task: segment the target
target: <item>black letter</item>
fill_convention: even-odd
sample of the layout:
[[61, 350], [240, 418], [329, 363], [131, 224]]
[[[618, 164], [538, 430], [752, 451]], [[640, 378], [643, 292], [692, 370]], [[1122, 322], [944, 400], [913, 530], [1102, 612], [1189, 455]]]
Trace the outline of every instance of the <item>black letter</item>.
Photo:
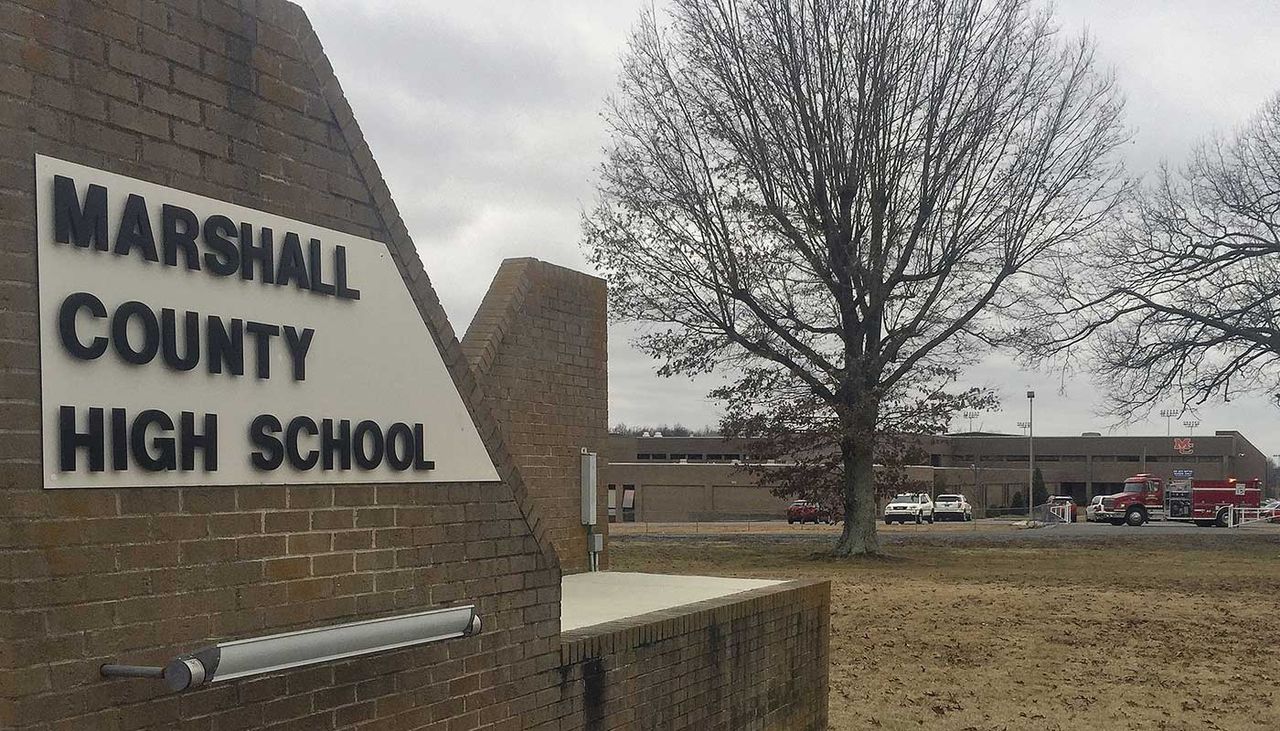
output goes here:
[[249, 321], [244, 328], [255, 337], [257, 364], [257, 378], [262, 379], [268, 379], [270, 375], [270, 338], [278, 336], [280, 329], [277, 325]]
[[310, 289], [310, 285], [305, 257], [302, 252], [300, 241], [297, 233], [289, 232], [285, 237], [282, 247], [275, 284], [283, 287], [292, 281], [298, 289]]
[[321, 241], [312, 237], [309, 241], [309, 261], [311, 280], [311, 287], [313, 291], [319, 294], [332, 296], [336, 292], [334, 285], [325, 283], [322, 278]]
[[434, 461], [425, 459], [425, 443], [424, 424], [418, 423], [413, 426], [415, 445], [415, 449], [414, 468], [418, 470], [434, 470], [435, 466]]
[[151, 442], [159, 449], [159, 456], [155, 457], [150, 453], [147, 443], [147, 430], [152, 424], [157, 425], [165, 432], [172, 432], [173, 422], [166, 412], [153, 409], [148, 409], [143, 411], [135, 418], [130, 436], [131, 452], [136, 462], [144, 469], [150, 471], [176, 470], [176, 450], [173, 436], [157, 437]]
[[240, 233], [241, 276], [246, 280], [253, 280], [253, 267], [255, 260], [259, 263], [262, 282], [268, 284], [273, 283], [274, 254], [273, 233], [271, 228], [263, 227], [260, 231], [260, 245], [254, 246], [252, 236], [252, 227], [246, 223], [242, 223]]
[[[401, 422], [395, 422], [388, 430], [386, 437], [386, 458], [391, 467], [398, 471], [405, 471], [413, 464], [414, 448], [414, 435], [409, 426]], [[403, 451], [398, 453], [398, 449]]]
[[140, 247], [145, 259], [152, 262], [159, 262], [155, 240], [144, 198], [136, 194], [129, 194], [118, 228], [114, 251], [116, 255], [127, 256], [134, 247]]
[[184, 326], [185, 356], [180, 357], [177, 352], [176, 313], [173, 309], [163, 307], [161, 317], [163, 355], [165, 362], [172, 368], [179, 371], [187, 371], [192, 369], [199, 363], [199, 316], [197, 312], [185, 311]]
[[[178, 206], [162, 204], [162, 241], [165, 263], [170, 266], [177, 266], [178, 249], [182, 249], [186, 268], [195, 272], [200, 269], [198, 250], [195, 241], [199, 231], [198, 219], [192, 211]], [[182, 223], [182, 230], [178, 231], [178, 223]]]
[[78, 449], [87, 449], [89, 456], [89, 472], [104, 472], [105, 462], [104, 425], [104, 413], [102, 408], [92, 407], [88, 409], [88, 431], [84, 433], [76, 432], [76, 408], [64, 405], [59, 407], [59, 444], [60, 470], [66, 472], [76, 471], [76, 454]]
[[312, 449], [304, 458], [299, 449], [299, 434], [304, 431], [311, 436], [316, 436], [318, 432], [315, 421], [307, 416], [298, 416], [291, 420], [286, 431], [286, 447], [291, 465], [297, 470], [309, 470], [315, 466], [319, 458], [319, 450]]
[[128, 430], [126, 420], [126, 410], [122, 408], [111, 408], [111, 439], [112, 469], [116, 471], [123, 471], [128, 469]]
[[360, 291], [354, 288], [348, 287], [347, 282], [346, 250], [344, 246], [336, 245], [334, 251], [336, 277], [336, 291], [338, 297], [353, 300], [360, 300]]
[[195, 451], [197, 447], [203, 450], [203, 459], [204, 471], [212, 472], [217, 470], [217, 450], [218, 444], [217, 415], [210, 413], [204, 414], [204, 435], [195, 434], [195, 413], [183, 411], [180, 418], [181, 438], [181, 469], [185, 471], [194, 471]]
[[274, 415], [264, 414], [256, 417], [252, 422], [250, 428], [250, 438], [253, 445], [260, 448], [251, 454], [251, 463], [260, 470], [275, 470], [282, 464], [284, 457], [283, 446], [278, 437], [273, 436], [281, 430], [281, 422]]
[[228, 237], [236, 232], [234, 223], [226, 216], [214, 215], [206, 219], [203, 226], [203, 237], [206, 247], [213, 250], [204, 254], [205, 265], [211, 273], [221, 276], [228, 276], [240, 270], [239, 251], [235, 242]]
[[76, 335], [75, 322], [78, 311], [82, 308], [88, 309], [93, 317], [99, 319], [105, 318], [107, 314], [106, 308], [100, 300], [91, 294], [84, 292], [77, 292], [67, 296], [60, 309], [58, 318], [60, 338], [67, 351], [74, 357], [86, 360], [96, 359], [104, 353], [108, 344], [108, 338], [101, 336], [94, 337], [89, 346], [83, 345]]
[[180, 418], [181, 440], [181, 469], [185, 471], [194, 470], [196, 448], [203, 450], [203, 460], [204, 471], [209, 472], [217, 471], [217, 450], [218, 446], [217, 415], [210, 413], [204, 414], [204, 435], [195, 434], [195, 413], [183, 411]]
[[305, 360], [314, 335], [315, 330], [311, 328], [302, 328], [301, 333], [292, 326], [285, 325], [284, 330], [287, 345], [292, 362], [293, 378], [297, 381], [305, 380]]
[[322, 468], [327, 471], [334, 468], [334, 456], [337, 452], [342, 471], [351, 469], [351, 426], [349, 420], [344, 419], [339, 422], [339, 432], [335, 439], [333, 419], [326, 418], [322, 420], [321, 440]]
[[59, 243], [73, 243], [80, 248], [89, 248], [91, 240], [94, 248], [100, 251], [108, 251], [107, 218], [107, 188], [93, 184], [88, 186], [83, 209], [79, 203], [74, 181], [66, 176], [54, 175], [54, 209], [55, 241]]
[[[145, 304], [135, 301], [123, 303], [114, 313], [112, 321], [112, 342], [117, 353], [127, 362], [137, 365], [149, 363], [157, 354], [160, 344], [159, 325], [154, 313]], [[133, 350], [128, 338], [128, 325], [130, 318], [138, 317], [143, 329], [144, 340], [141, 350]]]
[[[356, 463], [361, 468], [367, 470], [375, 469], [381, 463], [384, 451], [384, 444], [382, 432], [378, 424], [370, 420], [359, 421], [356, 426], [352, 438], [352, 446]], [[372, 436], [372, 455], [365, 452], [365, 435]]]
[[213, 374], [222, 374], [224, 362], [229, 373], [236, 376], [242, 376], [244, 372], [243, 343], [243, 321], [237, 318], [232, 318], [230, 331], [227, 330], [221, 318], [215, 315], [208, 315], [207, 320], [206, 336], [209, 372]]

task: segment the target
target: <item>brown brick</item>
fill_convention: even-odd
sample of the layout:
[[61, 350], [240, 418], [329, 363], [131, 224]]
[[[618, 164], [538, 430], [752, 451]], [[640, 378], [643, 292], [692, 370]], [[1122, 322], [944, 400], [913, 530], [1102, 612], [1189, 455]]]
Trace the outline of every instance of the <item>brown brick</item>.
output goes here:
[[[364, 139], [302, 11], [284, 0], [123, 0], [111, 3], [0, 2], [0, 26], [13, 42], [0, 50], [0, 260], [0, 338], [12, 345], [0, 358], [0, 421], [9, 427], [0, 459], [0, 668], [23, 672], [21, 682], [0, 676], [0, 727], [147, 729], [316, 728], [523, 728], [537, 725], [571, 730], [582, 726], [573, 666], [561, 677], [554, 605], [559, 564], [550, 546], [580, 539], [570, 530], [577, 447], [592, 446], [588, 432], [606, 424], [603, 381], [593, 387], [574, 380], [571, 398], [480, 402], [489, 386], [528, 388], [545, 374], [560, 386], [563, 368], [603, 370], [603, 362], [582, 355], [604, 342], [579, 311], [565, 320], [507, 322], [518, 330], [576, 349], [552, 361], [526, 342], [490, 352], [489, 365], [507, 366], [526, 353], [539, 376], [521, 380], [507, 370], [477, 385]], [[40, 416], [31, 159], [35, 151], [192, 191], [383, 242], [405, 273], [409, 294], [434, 334], [510, 484], [247, 486], [45, 491], [40, 463]], [[95, 667], [110, 659], [155, 663], [212, 642], [401, 613], [462, 601], [478, 603], [487, 617], [483, 636], [170, 695], [145, 681], [101, 681]], [[524, 289], [521, 297], [577, 307], [571, 278]], [[546, 426], [554, 419], [573, 419], [579, 432]], [[570, 379], [596, 378], [575, 370]], [[532, 498], [546, 504], [541, 518]]]

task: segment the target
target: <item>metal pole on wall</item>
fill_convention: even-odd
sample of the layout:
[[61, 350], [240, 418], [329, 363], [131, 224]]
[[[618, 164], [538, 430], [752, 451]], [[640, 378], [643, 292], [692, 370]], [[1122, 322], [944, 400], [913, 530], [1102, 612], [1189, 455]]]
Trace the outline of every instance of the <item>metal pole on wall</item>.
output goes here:
[[1028, 479], [1028, 526], [1033, 520], [1034, 494], [1034, 461], [1035, 457], [1034, 448], [1034, 436], [1033, 409], [1035, 393], [1032, 389], [1026, 392], [1028, 403], [1029, 412], [1028, 425], [1029, 466]]

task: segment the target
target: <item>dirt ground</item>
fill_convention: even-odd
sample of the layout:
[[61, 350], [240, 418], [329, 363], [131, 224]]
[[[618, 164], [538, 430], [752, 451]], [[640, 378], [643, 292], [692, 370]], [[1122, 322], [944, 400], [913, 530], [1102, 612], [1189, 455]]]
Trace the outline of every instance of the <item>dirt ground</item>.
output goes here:
[[678, 531], [666, 537], [651, 530], [615, 532], [610, 545], [614, 570], [780, 578], [829, 578], [832, 582], [830, 716], [832, 729], [950, 729], [970, 731], [1005, 729], [1280, 729], [1280, 531], [1248, 532], [1206, 529], [1200, 535], [1147, 528], [1101, 532], [1082, 542], [1064, 531], [1054, 539], [1015, 539], [984, 540], [980, 534], [956, 544], [948, 531], [889, 540], [890, 559], [839, 562], [826, 557], [828, 530], [783, 541], [724, 531], [692, 536]]

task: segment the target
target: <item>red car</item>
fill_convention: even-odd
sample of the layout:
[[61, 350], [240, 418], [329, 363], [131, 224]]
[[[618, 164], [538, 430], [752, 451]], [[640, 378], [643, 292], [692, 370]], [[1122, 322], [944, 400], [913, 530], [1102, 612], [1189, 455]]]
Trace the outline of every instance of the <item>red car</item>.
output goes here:
[[788, 524], [811, 522], [815, 524], [822, 523], [832, 524], [840, 521], [839, 512], [807, 500], [796, 500], [788, 506], [786, 513]]

